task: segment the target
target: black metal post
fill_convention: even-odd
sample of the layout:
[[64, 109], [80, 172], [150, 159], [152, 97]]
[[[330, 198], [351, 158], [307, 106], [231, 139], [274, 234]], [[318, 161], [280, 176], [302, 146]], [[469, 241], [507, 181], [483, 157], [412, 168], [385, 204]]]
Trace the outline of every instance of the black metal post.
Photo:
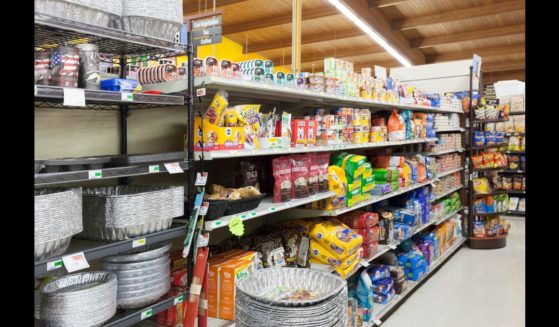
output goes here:
[[189, 202], [189, 212], [193, 209], [196, 192], [195, 184], [196, 178], [196, 174], [194, 152], [194, 110], [193, 106], [194, 96], [194, 87], [193, 64], [194, 57], [193, 55], [192, 34], [190, 30], [187, 33], [187, 43], [186, 48], [188, 60], [188, 92], [186, 97], [188, 114], [187, 149], [188, 160], [190, 161], [189, 178], [188, 196]]
[[469, 120], [468, 133], [467, 156], [466, 160], [467, 160], [469, 169], [468, 184], [468, 222], [467, 237], [470, 237], [472, 235], [473, 227], [473, 203], [474, 199], [473, 192], [473, 184], [472, 180], [473, 172], [473, 165], [471, 164], [472, 148], [473, 144], [474, 124], [474, 110], [472, 106], [473, 86], [473, 66], [470, 66], [469, 96], [469, 111], [468, 116]]
[[[128, 153], [127, 148], [127, 132], [128, 128], [127, 121], [129, 110], [128, 105], [124, 104], [119, 105], [120, 111], [119, 109], [120, 131], [120, 154], [126, 155]], [[121, 55], [119, 59], [120, 70], [119, 74], [120, 78], [126, 79], [126, 69], [127, 63], [125, 55]], [[124, 177], [119, 179], [119, 184], [129, 184], [129, 177]]]

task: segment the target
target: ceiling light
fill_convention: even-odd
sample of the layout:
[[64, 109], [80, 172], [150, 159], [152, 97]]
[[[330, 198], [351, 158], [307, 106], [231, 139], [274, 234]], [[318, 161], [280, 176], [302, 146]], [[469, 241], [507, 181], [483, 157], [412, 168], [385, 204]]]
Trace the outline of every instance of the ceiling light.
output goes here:
[[379, 34], [370, 26], [355, 14], [352, 10], [339, 0], [328, 0], [333, 5], [343, 14], [354, 23], [395, 58], [402, 64], [406, 67], [410, 67], [413, 66], [410, 61], [409, 61], [397, 51]]

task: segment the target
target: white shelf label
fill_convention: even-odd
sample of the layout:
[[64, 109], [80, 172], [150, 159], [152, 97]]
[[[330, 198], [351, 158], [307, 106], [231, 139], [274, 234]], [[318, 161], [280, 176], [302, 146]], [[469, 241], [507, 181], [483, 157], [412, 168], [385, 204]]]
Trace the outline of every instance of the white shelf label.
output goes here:
[[177, 161], [173, 163], [165, 163], [164, 165], [168, 172], [171, 174], [183, 173], [184, 172]]
[[190, 290], [190, 294], [199, 295], [200, 295], [202, 287], [202, 285], [200, 284], [191, 284]]
[[61, 268], [63, 264], [63, 262], [60, 258], [59, 260], [48, 262], [47, 263], [47, 268], [46, 266], [47, 271], [55, 270]]
[[160, 171], [160, 166], [158, 165], [150, 165], [149, 168], [149, 173], [159, 173]]
[[208, 174], [207, 172], [201, 172], [203, 173], [198, 172], [196, 178], [195, 186], [204, 186], [207, 184]]
[[184, 300], [184, 295], [181, 295], [177, 297], [174, 300], [173, 305], [176, 305], [182, 303]]
[[70, 273], [90, 267], [87, 261], [83, 252], [78, 252], [80, 253], [77, 253], [62, 257], [62, 260], [67, 271]]
[[146, 310], [142, 312], [141, 313], [141, 320], [143, 320], [151, 317], [153, 313], [153, 309], [149, 308], [151, 309]]
[[382, 322], [379, 318], [375, 317], [373, 317], [372, 320], [376, 326], [380, 326], [382, 323]]
[[397, 244], [389, 244], [388, 246], [389, 248], [394, 250], [395, 249], [397, 248]]
[[201, 97], [206, 95], [206, 88], [198, 88], [196, 91], [196, 95], [197, 97]]
[[209, 202], [203, 202], [201, 208], [200, 206], [199, 215], [204, 216], [207, 214], [209, 206]]
[[84, 89], [76, 88], [63, 88], [64, 97], [63, 104], [63, 105], [68, 106], [79, 106], [84, 107], [86, 106], [85, 99], [85, 94]]
[[35, 97], [38, 93], [38, 89], [36, 85], [34, 87], [34, 95]]
[[123, 92], [121, 94], [121, 100], [124, 101], [134, 101], [134, 98], [133, 93], [129, 93]]
[[132, 243], [132, 248], [134, 248], [146, 245], [146, 238], [142, 238], [140, 239], [134, 240]]
[[361, 259], [360, 262], [360, 263], [363, 267], [367, 267], [369, 266], [369, 262], [365, 259]]
[[99, 179], [103, 177], [102, 170], [92, 170], [88, 171], [88, 179]]

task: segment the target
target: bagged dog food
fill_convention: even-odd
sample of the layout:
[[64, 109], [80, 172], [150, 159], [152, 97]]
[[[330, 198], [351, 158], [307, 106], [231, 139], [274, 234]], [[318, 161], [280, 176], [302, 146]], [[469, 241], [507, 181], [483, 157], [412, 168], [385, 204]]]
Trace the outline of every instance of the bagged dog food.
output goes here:
[[334, 273], [338, 275], [340, 278], [345, 279], [349, 278], [352, 275], [360, 268], [360, 261], [358, 257], [350, 266], [343, 270], [336, 267]]
[[347, 185], [347, 181], [344, 170], [337, 166], [328, 166], [328, 176], [329, 190], [333, 191], [337, 194], [330, 198], [326, 199], [326, 210], [333, 210], [341, 207], [345, 207], [346, 199]]
[[376, 254], [378, 251], [378, 240], [377, 242], [373, 242], [368, 244], [362, 244], [362, 254], [363, 258], [369, 258]]
[[346, 178], [352, 182], [356, 179], [362, 176], [365, 169], [364, 163], [366, 162], [367, 158], [363, 156], [350, 154], [343, 152], [332, 158], [332, 164], [340, 167], [344, 170], [346, 174]]
[[373, 212], [369, 212], [360, 210], [355, 210], [350, 212], [349, 212], [338, 217], [338, 219], [348, 226], [355, 229], [358, 228], [370, 228], [378, 224], [378, 214]]
[[318, 158], [317, 154], [311, 153], [313, 154], [306, 155], [308, 156], [310, 165], [309, 170], [308, 187], [309, 195], [313, 195], [318, 193], [319, 189], [319, 180], [320, 174], [318, 162]]
[[292, 185], [291, 170], [291, 166], [290, 159], [284, 157], [274, 158], [272, 162], [274, 181], [274, 203], [286, 202], [291, 200]]
[[378, 242], [379, 239], [380, 229], [378, 226], [374, 226], [374, 227], [362, 229], [353, 229], [354, 232], [362, 236], [363, 240], [363, 244], [369, 244], [374, 242]]
[[296, 199], [305, 198], [309, 196], [308, 182], [309, 177], [310, 157], [302, 155], [296, 155], [289, 158], [291, 165], [291, 183], [292, 187], [291, 196], [292, 199]]
[[365, 322], [369, 321], [372, 317], [373, 313], [373, 288], [371, 280], [369, 276], [365, 270], [360, 275], [357, 286], [356, 293], [357, 298], [358, 302], [359, 310], [362, 314], [363, 320]]
[[406, 128], [404, 119], [399, 115], [396, 109], [392, 109], [392, 113], [389, 118], [388, 123], [388, 135], [389, 141], [402, 141], [406, 139]]
[[318, 193], [326, 192], [329, 190], [328, 175], [328, 167], [330, 159], [330, 153], [326, 152], [315, 154], [319, 173], [318, 178]]
[[343, 224], [336, 219], [329, 219], [314, 225], [310, 231], [309, 234], [312, 238], [329, 250], [340, 259], [353, 254], [358, 251], [364, 239], [359, 235], [355, 233], [347, 226]]
[[228, 93], [224, 90], [221, 89], [216, 92], [212, 101], [203, 118], [207, 120], [212, 124], [217, 125], [222, 122], [224, 116], [225, 110], [228, 105], [228, 99], [227, 101]]
[[315, 240], [311, 238], [309, 252], [311, 258], [318, 261], [323, 264], [328, 264], [333, 266], [341, 270], [344, 270], [353, 265], [354, 261], [359, 259], [360, 252], [356, 251], [355, 253], [344, 258], [338, 258], [337, 254], [333, 253], [319, 243]]
[[388, 265], [376, 264], [371, 264], [367, 270], [372, 282], [374, 283], [378, 281], [383, 279], [390, 278], [390, 269]]

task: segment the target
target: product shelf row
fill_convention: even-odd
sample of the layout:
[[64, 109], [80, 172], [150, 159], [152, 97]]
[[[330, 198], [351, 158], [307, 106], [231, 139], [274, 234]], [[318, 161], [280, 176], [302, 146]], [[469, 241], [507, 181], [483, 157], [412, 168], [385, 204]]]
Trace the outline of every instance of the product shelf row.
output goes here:
[[206, 76], [204, 77], [195, 77], [195, 87], [211, 89], [215, 90], [220, 89], [224, 89], [228, 91], [232, 97], [249, 94], [252, 97], [275, 98], [281, 101], [299, 103], [306, 102], [310, 105], [319, 104], [342, 106], [363, 106], [382, 109], [406, 109], [415, 111], [447, 113], [456, 113], [463, 114], [463, 110], [455, 110], [443, 109], [429, 106], [392, 104], [355, 97], [331, 95], [325, 93], [291, 87], [281, 86], [238, 79], [232, 79], [220, 77]]
[[525, 216], [525, 211], [509, 211], [505, 214], [510, 215], [521, 216]]
[[440, 199], [457, 191], [463, 188], [465, 186], [461, 185], [457, 187], [455, 187], [453, 188], [448, 191], [443, 193], [443, 194], [436, 196], [433, 200], [432, 198], [431, 202], [434, 202]]
[[456, 132], [465, 132], [465, 129], [460, 127], [448, 127], [450, 128], [445, 128], [435, 129], [435, 132], [438, 133]]
[[446, 176], [447, 176], [456, 172], [457, 172], [465, 170], [465, 167], [461, 167], [459, 168], [453, 169], [440, 173], [436, 175], [436, 178], [440, 178]]
[[353, 144], [342, 144], [323, 146], [295, 147], [291, 147], [283, 149], [277, 148], [270, 149], [238, 150], [202, 151], [195, 152], [195, 160], [200, 161], [203, 155], [203, 160], [223, 159], [227, 158], [278, 155], [314, 152], [324, 152], [348, 150], [378, 148], [394, 146], [401, 146], [403, 145], [434, 142], [438, 140], [435, 138], [422, 138], [420, 139], [416, 139], [400, 141], [373, 142]]
[[455, 149], [444, 150], [433, 152], [426, 152], [422, 153], [423, 155], [428, 156], [436, 156], [453, 153], [458, 152], [463, 152], [464, 150], [464, 148], [453, 148]]
[[49, 271], [63, 268], [62, 257], [83, 252], [86, 259], [89, 262], [93, 260], [128, 251], [140, 246], [148, 245], [184, 236], [186, 232], [186, 225], [178, 224], [169, 229], [130, 239], [113, 242], [85, 240], [79, 239], [72, 239], [70, 245], [65, 254], [59, 256], [36, 262], [34, 270], [36, 276], [41, 275]]
[[369, 322], [363, 325], [368, 327], [379, 326], [384, 318], [409, 296], [415, 288], [419, 287], [422, 283], [436, 271], [438, 267], [445, 263], [449, 258], [459, 250], [466, 240], [466, 238], [462, 237], [455, 240], [454, 244], [441, 256], [432, 262], [424, 276], [422, 276], [417, 282], [408, 281], [408, 287], [401, 294], [395, 295], [393, 299], [388, 303], [384, 305], [375, 303], [373, 306], [373, 318]]
[[505, 191], [505, 193], [512, 194], [526, 194], [526, 191], [524, 190], [508, 190], [510, 191]]
[[[168, 171], [164, 163], [160, 163], [156, 164], [148, 164], [118, 167], [108, 168], [89, 170], [71, 171], [52, 173], [45, 173], [35, 174], [34, 178], [35, 182], [35, 186], [44, 186], [63, 183], [78, 182], [83, 182], [93, 180], [107, 179], [125, 177], [164, 173]], [[177, 162], [183, 171], [190, 169], [191, 163], [188, 161]]]
[[346, 207], [333, 210], [304, 209], [290, 209], [288, 213], [290, 218], [306, 218], [328, 216], [338, 216], [345, 213], [391, 198], [408, 192], [428, 185], [430, 185], [434, 182], [432, 180], [426, 182], [415, 184], [381, 196], [373, 196], [369, 199], [359, 203], [351, 207]]

